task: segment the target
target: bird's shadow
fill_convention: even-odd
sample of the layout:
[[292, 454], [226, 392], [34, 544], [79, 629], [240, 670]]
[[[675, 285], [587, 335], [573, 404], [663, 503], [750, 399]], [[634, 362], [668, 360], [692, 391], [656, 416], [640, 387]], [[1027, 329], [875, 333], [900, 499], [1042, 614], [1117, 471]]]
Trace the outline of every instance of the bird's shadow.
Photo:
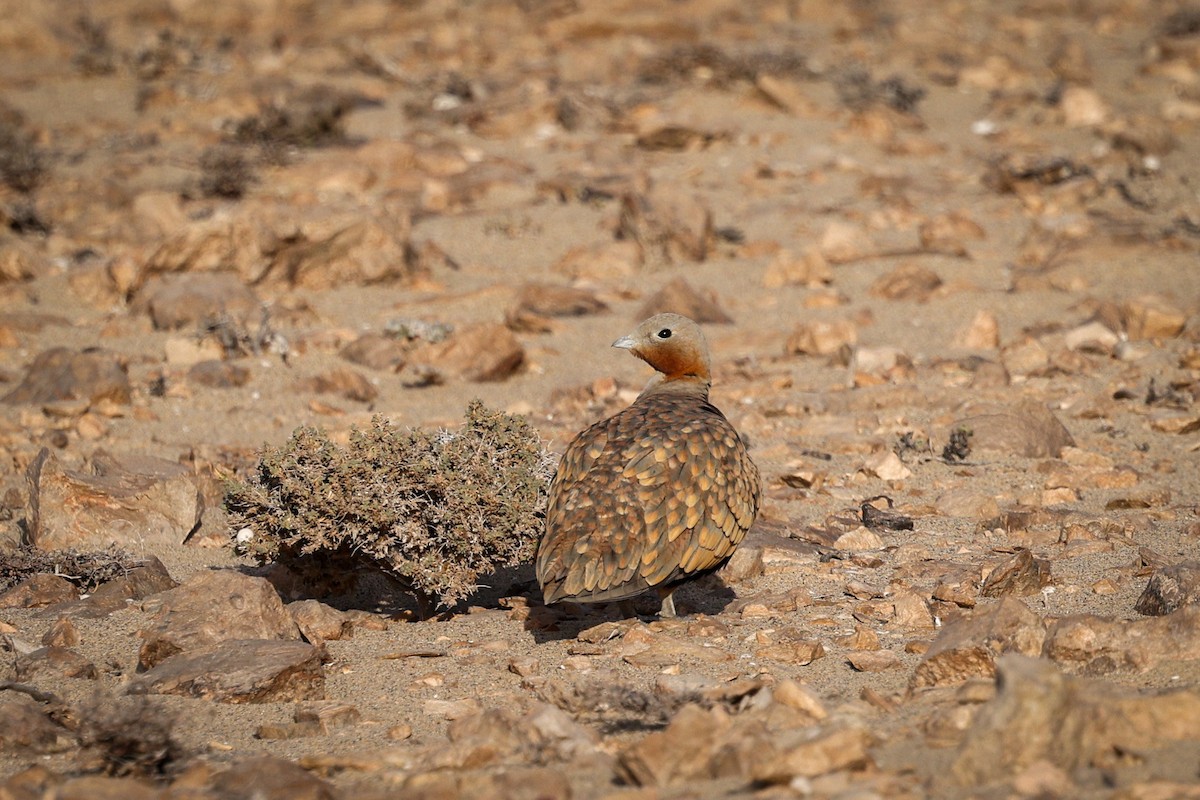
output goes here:
[[[615, 602], [588, 604], [564, 602], [549, 606], [542, 605], [539, 586], [532, 580], [528, 593], [529, 613], [524, 622], [524, 626], [538, 644], [549, 642], [576, 639], [582, 631], [606, 622], [613, 622], [632, 618], [622, 604]], [[711, 575], [682, 585], [674, 594], [677, 616], [684, 617], [699, 614], [714, 616], [722, 612], [736, 597], [735, 592], [716, 576]], [[634, 599], [633, 606], [637, 618], [648, 621], [659, 619], [660, 600], [651, 592]]]

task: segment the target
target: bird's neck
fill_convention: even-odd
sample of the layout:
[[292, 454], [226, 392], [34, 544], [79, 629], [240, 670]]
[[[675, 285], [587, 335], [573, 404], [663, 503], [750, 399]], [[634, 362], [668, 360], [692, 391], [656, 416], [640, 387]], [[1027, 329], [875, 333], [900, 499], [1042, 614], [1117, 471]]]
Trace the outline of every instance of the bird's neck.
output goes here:
[[664, 395], [684, 395], [695, 396], [702, 400], [707, 400], [710, 386], [710, 379], [706, 376], [684, 376], [670, 377], [661, 373], [656, 373], [639, 395], [638, 400], [651, 396]]

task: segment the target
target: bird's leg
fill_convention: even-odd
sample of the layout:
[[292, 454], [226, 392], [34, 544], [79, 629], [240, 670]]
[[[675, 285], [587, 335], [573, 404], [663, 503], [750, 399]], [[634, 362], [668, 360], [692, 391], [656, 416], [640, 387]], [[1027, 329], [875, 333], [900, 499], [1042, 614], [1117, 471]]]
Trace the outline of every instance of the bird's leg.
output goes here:
[[659, 617], [664, 619], [677, 617], [673, 597], [673, 588], [664, 593], [660, 592], [661, 600], [661, 605], [659, 613]]

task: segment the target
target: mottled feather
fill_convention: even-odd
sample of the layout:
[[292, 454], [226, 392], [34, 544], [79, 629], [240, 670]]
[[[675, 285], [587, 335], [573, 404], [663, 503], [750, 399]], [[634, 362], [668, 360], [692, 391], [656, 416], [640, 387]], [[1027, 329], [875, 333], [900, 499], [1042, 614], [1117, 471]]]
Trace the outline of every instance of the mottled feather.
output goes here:
[[722, 566], [742, 540], [757, 514], [761, 491], [759, 473], [739, 435], [720, 411], [708, 401], [709, 371], [707, 348], [696, 323], [676, 315], [657, 315], [618, 342], [661, 372], [629, 408], [584, 430], [568, 445], [551, 486], [545, 533], [538, 550], [536, 570], [546, 601], [596, 602], [629, 599], [654, 588], [666, 597], [674, 586]]

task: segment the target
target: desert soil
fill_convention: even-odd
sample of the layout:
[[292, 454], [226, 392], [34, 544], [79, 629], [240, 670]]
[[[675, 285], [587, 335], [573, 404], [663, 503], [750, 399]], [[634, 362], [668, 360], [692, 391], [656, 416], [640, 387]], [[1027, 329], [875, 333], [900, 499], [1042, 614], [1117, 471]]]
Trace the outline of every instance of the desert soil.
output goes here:
[[[680, 2], [135, 2], [6, 2], [0, 20], [0, 85], [6, 146], [0, 211], [0, 393], [14, 392], [43, 351], [100, 347], [129, 375], [129, 399], [0, 403], [5, 547], [18, 542], [29, 499], [24, 472], [44, 445], [67, 467], [82, 468], [98, 449], [186, 463], [209, 503], [189, 544], [123, 546], [161, 558], [176, 581], [213, 568], [253, 568], [231, 552], [219, 480], [246, 472], [263, 443], [282, 444], [298, 425], [321, 426], [340, 439], [379, 413], [405, 426], [455, 426], [471, 398], [529, 418], [557, 453], [578, 429], [630, 402], [649, 375], [646, 366], [608, 345], [655, 307], [722, 311], [729, 321], [704, 324], [716, 364], [712, 397], [745, 436], [765, 478], [764, 504], [751, 540], [768, 561], [680, 591], [681, 621], [620, 621], [607, 642], [576, 637], [617, 616], [615, 609], [573, 607], [547, 617], [526, 566], [483, 581], [493, 587], [428, 621], [410, 621], [410, 601], [367, 592], [329, 602], [369, 610], [386, 624], [328, 644], [325, 697], [355, 705], [363, 721], [324, 735], [278, 740], [255, 737], [262, 725], [291, 722], [295, 703], [232, 704], [162, 695], [188, 757], [222, 765], [254, 753], [345, 761], [315, 772], [342, 796], [398, 790], [425, 767], [379, 756], [445, 744], [450, 712], [429, 700], [468, 700], [522, 714], [545, 702], [545, 684], [615, 686], [661, 698], [665, 717], [615, 724], [600, 709], [570, 708], [603, 757], [546, 760], [578, 797], [994, 794], [1181, 796], [1199, 781], [1195, 732], [1118, 759], [1057, 763], [1054, 747], [975, 783], [943, 780], [975, 738], [956, 683], [923, 688], [913, 676], [942, 629], [1014, 596], [1047, 624], [1080, 613], [1135, 626], [1148, 619], [1133, 608], [1155, 569], [1200, 558], [1200, 432], [1200, 8], [1148, 0], [971, 3], [684, 0]], [[614, 761], [675, 714], [662, 680], [675, 674], [705, 686], [793, 681], [807, 688], [832, 718], [868, 731], [867, 758], [778, 783], [742, 774], [693, 774], [639, 791]], [[37, 684], [73, 703], [135, 679], [139, 638], [154, 608], [138, 606], [77, 624], [80, 653], [100, 668], [96, 681], [39, 674]], [[1052, 662], [1113, 692], [1200, 691], [1200, 646], [1105, 663]], [[210, 271], [236, 277], [267, 313], [160, 320], [150, 302], [166, 281]], [[344, 346], [412, 319], [483, 332], [465, 356], [417, 339], [404, 344], [402, 369], [348, 362]], [[1048, 566], [1048, 578], [981, 595], [984, 578], [1023, 547]], [[1005, 411], [992, 441], [945, 452], [961, 419]], [[38, 764], [65, 775], [77, 768], [73, 750], [42, 755], [0, 752], [2, 777]], [[885, 494], [913, 529], [863, 528], [862, 503]], [[21, 640], [38, 641], [54, 621], [32, 609], [4, 609], [0, 616]], [[241, 385], [205, 385], [188, 370], [203, 357], [246, 368]], [[515, 344], [521, 360], [480, 374], [490, 348]], [[964, 596], [934, 596], [949, 573], [971, 576]], [[820, 642], [819, 658], [787, 657], [779, 642]], [[703, 645], [661, 658], [634, 657], [665, 642]], [[657, 293], [682, 278], [693, 293], [673, 300]], [[566, 300], [544, 287], [577, 288]]]

